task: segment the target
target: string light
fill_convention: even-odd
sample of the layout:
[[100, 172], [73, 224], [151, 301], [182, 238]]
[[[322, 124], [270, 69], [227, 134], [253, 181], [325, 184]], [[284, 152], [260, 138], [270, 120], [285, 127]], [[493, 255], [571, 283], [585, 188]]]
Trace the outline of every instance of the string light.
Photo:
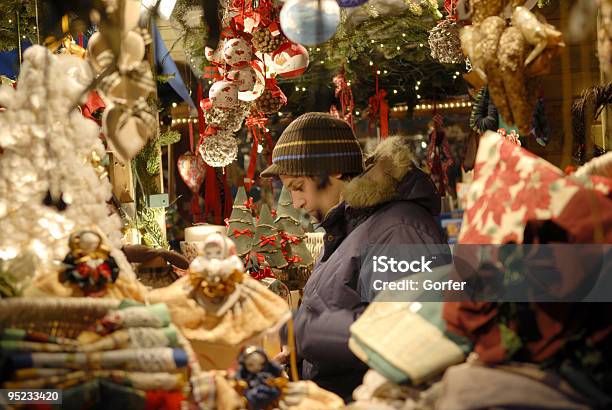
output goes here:
[[282, 112], [278, 112], [278, 116], [281, 117], [282, 117], [283, 113]]
[[420, 43], [419, 46], [420, 47], [422, 47], [420, 48], [424, 47], [424, 44], [422, 43]]
[[370, 66], [373, 66], [373, 62], [371, 60], [369, 63]]
[[355, 113], [356, 116], [359, 116], [360, 114], [359, 110], [358, 112], [357, 110]]
[[296, 86], [295, 89], [296, 91], [300, 91], [300, 88]]
[[417, 85], [420, 85], [421, 83], [421, 81], [417, 81]]
[[395, 48], [399, 51], [400, 50], [400, 46], [398, 46]]
[[402, 33], [402, 37], [406, 37], [406, 33]]
[[457, 76], [461, 75], [460, 74], [460, 72], [456, 71], [455, 74]]
[[380, 45], [381, 48], [384, 48], [384, 44], [382, 42]]
[[377, 70], [376, 74], [377, 73], [379, 76], [381, 74], [380, 70]]
[[324, 60], [320, 60], [322, 61], [319, 63], [324, 64]]
[[177, 107], [177, 103], [175, 102], [173, 102], [172, 105], [173, 108], [176, 108]]
[[397, 90], [395, 88], [393, 91], [394, 94], [397, 94]]
[[419, 90], [419, 86], [417, 86], [419, 85], [415, 86], [415, 90], [418, 91]]
[[418, 93], [417, 95], [417, 99], [420, 99], [421, 97]]
[[371, 41], [372, 44], [376, 42], [375, 41], [373, 38]]
[[347, 84], [349, 86], [351, 86], [351, 81], [348, 81]]
[[317, 53], [318, 52], [321, 50], [318, 46], [316, 49]]
[[305, 92], [306, 90], [306, 88], [304, 87], [302, 87], [302, 91]]
[[386, 70], [385, 69], [383, 73], [386, 74], [389, 72]]
[[444, 108], [448, 108], [449, 106], [448, 102], [447, 104], [446, 102], [444, 105]]

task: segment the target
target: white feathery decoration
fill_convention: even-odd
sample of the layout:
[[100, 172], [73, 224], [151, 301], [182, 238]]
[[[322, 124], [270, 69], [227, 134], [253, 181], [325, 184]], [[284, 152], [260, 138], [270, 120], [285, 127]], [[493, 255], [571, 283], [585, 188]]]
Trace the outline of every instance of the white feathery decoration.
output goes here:
[[[8, 86], [0, 86], [0, 102], [7, 110], [0, 112], [0, 145], [4, 151], [0, 158], [0, 259], [10, 259], [27, 250], [34, 251], [41, 260], [37, 273], [53, 270], [53, 261], [61, 261], [68, 251], [68, 236], [75, 230], [97, 226], [113, 248], [113, 254], [123, 273], [134, 277], [134, 273], [122, 252], [117, 251], [121, 246], [121, 221], [117, 215], [110, 216], [106, 201], [111, 198], [112, 188], [107, 176], [101, 180], [90, 160], [93, 151], [101, 158], [106, 154], [99, 136], [99, 128], [96, 123], [84, 117], [77, 108], [77, 104], [83, 103], [84, 91], [93, 78], [90, 68], [85, 61], [71, 55], [54, 55], [42, 46], [33, 46], [25, 51], [16, 91]], [[64, 195], [68, 208], [62, 212], [42, 204], [50, 185], [51, 179]]]

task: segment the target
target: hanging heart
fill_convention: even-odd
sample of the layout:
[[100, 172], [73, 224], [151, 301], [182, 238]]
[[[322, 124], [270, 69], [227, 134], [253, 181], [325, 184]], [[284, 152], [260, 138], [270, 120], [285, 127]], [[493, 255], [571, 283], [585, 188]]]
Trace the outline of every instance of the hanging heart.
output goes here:
[[192, 192], [197, 193], [199, 190], [204, 180], [206, 171], [203, 160], [200, 155], [196, 155], [191, 152], [186, 152], [179, 157], [177, 161], [178, 169], [182, 179]]

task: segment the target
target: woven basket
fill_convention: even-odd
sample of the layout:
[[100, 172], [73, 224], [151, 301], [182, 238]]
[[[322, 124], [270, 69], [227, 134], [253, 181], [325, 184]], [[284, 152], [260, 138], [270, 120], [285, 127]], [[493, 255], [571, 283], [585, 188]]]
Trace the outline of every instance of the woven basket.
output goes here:
[[105, 315], [109, 310], [118, 308], [120, 301], [112, 299], [84, 298], [11, 298], [0, 300], [0, 330], [5, 328], [14, 327], [26, 330], [42, 332], [50, 335], [71, 338], [75, 338], [84, 330], [98, 319]]

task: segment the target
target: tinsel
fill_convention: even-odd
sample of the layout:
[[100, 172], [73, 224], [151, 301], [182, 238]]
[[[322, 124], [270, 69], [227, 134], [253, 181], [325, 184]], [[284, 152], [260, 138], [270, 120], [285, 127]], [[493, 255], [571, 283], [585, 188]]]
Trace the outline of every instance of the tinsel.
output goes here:
[[430, 31], [428, 40], [431, 51], [431, 57], [445, 64], [458, 64], [464, 62], [464, 57], [459, 36], [459, 28], [456, 22], [446, 18]]
[[220, 133], [205, 137], [199, 147], [199, 151], [204, 161], [209, 165], [213, 167], [224, 167], [232, 163], [236, 159], [238, 150], [238, 142], [235, 138], [231, 136], [231, 133], [219, 132]]
[[235, 132], [241, 129], [243, 121], [247, 117], [253, 102], [248, 102], [240, 101], [237, 107], [232, 109], [222, 109], [213, 107], [204, 111], [204, 116], [207, 124], [214, 127], [224, 129]]

